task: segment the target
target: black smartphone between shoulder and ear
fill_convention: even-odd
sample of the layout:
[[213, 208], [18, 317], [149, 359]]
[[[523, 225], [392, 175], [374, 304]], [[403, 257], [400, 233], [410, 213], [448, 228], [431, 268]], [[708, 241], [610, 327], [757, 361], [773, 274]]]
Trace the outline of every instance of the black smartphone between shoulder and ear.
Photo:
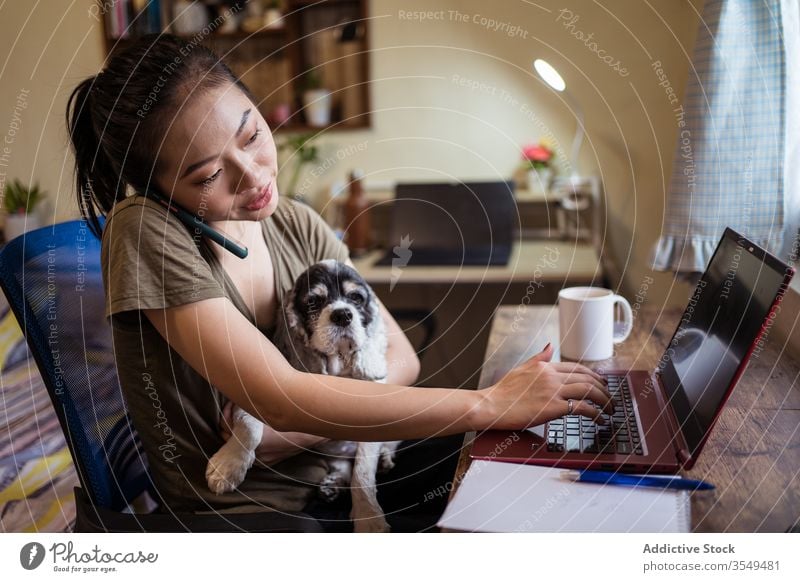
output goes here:
[[158, 202], [171, 212], [182, 222], [189, 228], [200, 230], [203, 235], [209, 238], [239, 258], [244, 259], [248, 253], [248, 249], [234, 242], [209, 226], [199, 217], [189, 212], [173, 201], [168, 200], [167, 198], [152, 188], [148, 188], [142, 195], [146, 197]]

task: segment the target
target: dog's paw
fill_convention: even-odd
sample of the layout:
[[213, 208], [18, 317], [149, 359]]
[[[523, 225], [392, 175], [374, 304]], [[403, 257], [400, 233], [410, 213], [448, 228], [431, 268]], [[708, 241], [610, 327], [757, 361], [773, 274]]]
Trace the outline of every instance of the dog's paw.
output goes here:
[[396, 451], [386, 446], [382, 446], [379, 454], [378, 473], [384, 474], [389, 472], [395, 465], [394, 459]]
[[391, 528], [385, 519], [384, 515], [380, 513], [374, 514], [369, 513], [361, 514], [355, 514], [351, 513], [351, 519], [353, 520], [355, 533], [389, 533]]
[[233, 490], [243, 482], [247, 472], [253, 465], [255, 458], [255, 454], [252, 450], [241, 449], [233, 453], [223, 448], [210, 458], [206, 471], [206, 479], [211, 491], [219, 495]]
[[338, 475], [328, 474], [321, 482], [319, 486], [319, 497], [327, 502], [331, 502], [338, 498], [343, 486], [342, 480]]

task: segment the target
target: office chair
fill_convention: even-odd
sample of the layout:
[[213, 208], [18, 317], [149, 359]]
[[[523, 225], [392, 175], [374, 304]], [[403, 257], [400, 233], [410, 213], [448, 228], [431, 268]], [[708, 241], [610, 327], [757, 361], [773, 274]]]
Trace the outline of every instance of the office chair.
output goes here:
[[[303, 513], [267, 512], [240, 514], [217, 514], [171, 513], [161, 503], [150, 476], [142, 444], [129, 416], [117, 374], [110, 327], [104, 319], [105, 296], [101, 276], [100, 253], [101, 244], [84, 221], [70, 221], [32, 231], [10, 241], [0, 252], [0, 284], [19, 323], [52, 401], [79, 477], [80, 487], [75, 487], [77, 517], [74, 532], [180, 532], [184, 531], [215, 532], [253, 531], [258, 532], [322, 531], [318, 521]], [[131, 513], [130, 505], [147, 492], [159, 507], [153, 513]]]

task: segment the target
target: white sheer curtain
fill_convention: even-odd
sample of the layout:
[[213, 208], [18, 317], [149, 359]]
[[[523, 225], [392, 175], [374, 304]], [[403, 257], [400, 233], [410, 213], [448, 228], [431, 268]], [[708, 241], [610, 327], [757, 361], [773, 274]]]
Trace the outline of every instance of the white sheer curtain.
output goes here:
[[[784, 11], [787, 0], [707, 0], [699, 27], [686, 94], [683, 102], [685, 124], [679, 131], [665, 213], [664, 230], [652, 251], [651, 261], [655, 270], [671, 270], [689, 276], [704, 270], [726, 226], [733, 228], [774, 253], [781, 253], [784, 244], [785, 212], [794, 206], [784, 192], [784, 157], [793, 150], [785, 147], [785, 138], [797, 139], [797, 132], [789, 136], [786, 121], [786, 56], [783, 27], [785, 18], [797, 13], [797, 0]], [[789, 166], [800, 166], [800, 159], [795, 159]], [[796, 53], [796, 37], [791, 41]]]
[[[800, 2], [796, 0], [782, 0], [783, 31], [786, 56], [786, 113], [784, 186], [785, 208], [785, 235], [780, 257], [796, 264], [798, 260], [798, 244], [800, 244]], [[794, 283], [800, 283], [800, 277], [796, 277]]]

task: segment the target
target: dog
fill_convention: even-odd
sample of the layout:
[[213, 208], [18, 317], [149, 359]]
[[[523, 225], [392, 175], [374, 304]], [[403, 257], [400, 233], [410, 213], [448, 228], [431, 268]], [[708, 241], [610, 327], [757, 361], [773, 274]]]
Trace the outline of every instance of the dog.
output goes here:
[[[371, 288], [355, 270], [343, 263], [330, 259], [314, 264], [299, 276], [282, 305], [274, 339], [275, 345], [295, 368], [303, 371], [385, 383], [387, 374], [386, 350], [388, 342], [377, 298]], [[389, 471], [394, 465], [394, 456], [399, 442], [369, 442], [329, 441], [313, 448], [326, 457], [330, 471], [319, 486], [319, 493], [323, 499], [334, 500], [344, 488], [351, 486], [352, 505], [351, 518], [356, 532], [389, 532], [390, 528], [377, 500], [376, 473]], [[232, 436], [209, 461], [206, 472], [207, 482], [211, 490], [218, 494], [233, 490], [240, 485], [256, 458], [255, 451], [262, 437], [262, 423], [238, 407], [234, 406]]]

